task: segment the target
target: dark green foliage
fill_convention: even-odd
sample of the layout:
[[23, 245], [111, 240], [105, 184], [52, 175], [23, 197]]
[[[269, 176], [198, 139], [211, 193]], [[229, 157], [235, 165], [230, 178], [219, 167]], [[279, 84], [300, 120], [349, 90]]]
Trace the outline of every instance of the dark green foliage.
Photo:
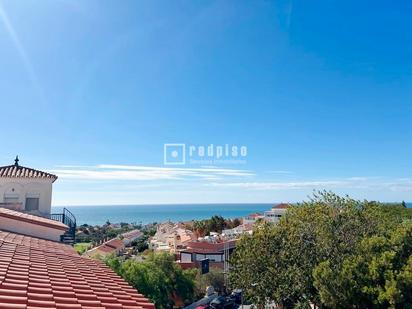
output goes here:
[[137, 226], [131, 225], [125, 223], [121, 223], [119, 228], [114, 228], [106, 224], [102, 226], [92, 226], [85, 224], [78, 227], [76, 233], [76, 242], [83, 243], [87, 242], [90, 243], [99, 243], [104, 240], [109, 239], [115, 238], [121, 234], [137, 228]]
[[154, 302], [157, 308], [171, 308], [177, 304], [186, 304], [193, 301], [195, 293], [195, 279], [197, 270], [183, 270], [175, 262], [173, 256], [165, 253], [157, 254], [152, 253], [147, 256], [143, 263], [132, 259], [123, 262], [118, 258], [113, 257], [106, 259], [105, 263], [121, 276], [141, 293]]
[[409, 221], [395, 228], [388, 237], [380, 236], [365, 237], [357, 246], [356, 253], [345, 258], [344, 262], [334, 266], [330, 260], [320, 263], [314, 270], [315, 285], [318, 289], [323, 302], [330, 307], [343, 307], [353, 306], [357, 308], [412, 308], [412, 225]]
[[142, 236], [136, 240], [134, 240], [131, 244], [131, 246], [135, 248], [136, 251], [140, 253], [143, 252], [148, 249], [148, 241], [149, 237], [146, 235], [144, 235]]
[[[233, 285], [246, 291], [246, 296], [258, 305], [263, 305], [269, 301], [273, 301], [287, 308], [308, 307], [310, 303], [333, 308], [370, 308], [370, 304], [391, 304], [389, 299], [399, 305], [401, 300], [392, 294], [400, 294], [407, 289], [412, 289], [411, 281], [405, 280], [395, 284], [390, 280], [380, 284], [402, 285], [402, 288], [387, 287], [388, 292], [376, 292], [376, 281], [364, 281], [370, 275], [367, 271], [369, 263], [376, 263], [373, 256], [367, 256], [366, 251], [376, 247], [366, 245], [369, 239], [379, 239], [387, 242], [402, 224], [410, 218], [409, 210], [397, 205], [385, 206], [375, 202], [358, 201], [345, 197], [341, 197], [329, 192], [321, 192], [314, 195], [310, 201], [298, 205], [289, 210], [287, 214], [278, 225], [262, 224], [255, 228], [253, 235], [242, 238], [232, 259], [231, 281]], [[408, 266], [409, 251], [405, 249], [407, 237], [396, 243], [403, 248], [405, 257], [397, 260], [399, 264], [396, 269], [403, 269]], [[352, 291], [356, 291], [366, 283], [365, 289], [369, 288], [374, 291], [367, 294], [372, 300], [368, 302]], [[358, 265], [354, 268], [365, 276], [353, 278], [348, 275], [348, 263]], [[383, 263], [393, 263], [390, 250], [378, 251]], [[361, 263], [356, 259], [361, 257], [367, 259]], [[383, 266], [379, 266], [376, 271], [381, 271]], [[405, 271], [402, 276], [407, 277], [408, 273]], [[399, 280], [398, 276], [393, 276], [395, 281]], [[405, 299], [402, 305], [407, 303]]]
[[214, 232], [221, 233], [223, 229], [230, 229], [239, 226], [241, 223], [240, 219], [235, 219], [231, 220], [225, 219], [221, 216], [215, 215], [209, 219], [194, 221], [192, 225], [187, 227], [197, 233], [198, 236], [205, 236], [210, 234], [210, 232]]
[[217, 292], [222, 293], [224, 292], [224, 277], [223, 270], [218, 268], [211, 267], [209, 270], [209, 273], [202, 275], [198, 270], [196, 277], [196, 297], [200, 299], [200, 298], [204, 297], [206, 290], [207, 286], [212, 286]]

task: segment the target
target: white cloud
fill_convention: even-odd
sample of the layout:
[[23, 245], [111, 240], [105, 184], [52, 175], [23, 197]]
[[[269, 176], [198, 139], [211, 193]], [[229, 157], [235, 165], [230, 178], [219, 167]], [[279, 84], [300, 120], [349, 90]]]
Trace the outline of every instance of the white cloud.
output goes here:
[[181, 168], [159, 167], [146, 166], [124, 165], [115, 165], [101, 164], [93, 167], [87, 166], [61, 166], [50, 171], [56, 174], [63, 179], [88, 180], [98, 180], [102, 181], [115, 180], [135, 181], [156, 180], [175, 180], [196, 179], [200, 179], [212, 181], [216, 181], [224, 178], [237, 177], [246, 177], [255, 176], [252, 172], [247, 170], [220, 168], [213, 167], [209, 168]]
[[255, 190], [282, 190], [295, 189], [316, 188], [320, 187], [324, 188], [341, 187], [346, 186], [349, 182], [341, 181], [302, 181], [298, 182], [252, 182], [218, 183], [214, 183], [210, 184], [211, 186], [222, 187], [239, 188]]
[[322, 180], [288, 181], [290, 182], [262, 182], [214, 182], [206, 185], [211, 186], [225, 188], [234, 188], [250, 190], [282, 190], [305, 189], [351, 189], [374, 190], [399, 191], [412, 191], [412, 180], [403, 178], [393, 179], [389, 180], [382, 177], [351, 177], [347, 178]]

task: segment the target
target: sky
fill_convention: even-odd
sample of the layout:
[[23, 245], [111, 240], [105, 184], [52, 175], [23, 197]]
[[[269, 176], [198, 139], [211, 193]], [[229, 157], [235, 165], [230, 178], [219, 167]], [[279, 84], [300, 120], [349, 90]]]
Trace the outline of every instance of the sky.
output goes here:
[[188, 1], [0, 0], [0, 80], [1, 134], [0, 165], [10, 165], [18, 154], [22, 165], [48, 171], [60, 176], [53, 186], [53, 205], [92, 205], [178, 203], [244, 203], [302, 201], [314, 191], [324, 189], [362, 199], [389, 201], [412, 201], [412, 126], [412, 57], [412, 4], [408, 1], [282, 1]]

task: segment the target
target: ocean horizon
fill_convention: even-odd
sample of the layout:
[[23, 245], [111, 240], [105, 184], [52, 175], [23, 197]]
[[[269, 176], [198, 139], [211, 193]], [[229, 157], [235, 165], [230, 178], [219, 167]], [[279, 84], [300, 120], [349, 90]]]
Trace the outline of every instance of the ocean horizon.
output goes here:
[[[206, 219], [214, 215], [219, 215], [228, 219], [240, 218], [252, 213], [258, 212], [262, 213], [267, 210], [270, 210], [272, 206], [278, 203], [220, 203], [198, 204], [193, 204], [149, 204], [127, 205], [89, 205], [85, 206], [79, 205], [66, 207], [76, 216], [77, 224], [101, 225], [109, 221], [112, 223], [118, 223], [123, 222], [128, 223], [147, 224], [155, 222], [159, 223], [164, 222], [169, 220], [175, 222]], [[52, 206], [52, 213], [61, 213], [64, 206]], [[408, 208], [412, 208], [412, 202], [406, 203]]]
[[[270, 209], [275, 203], [217, 203], [215, 204], [162, 204], [128, 205], [108, 205], [70, 206], [64, 207], [69, 210], [76, 216], [77, 224], [101, 225], [107, 222], [116, 223], [124, 222], [129, 223], [138, 223], [146, 224], [156, 222], [164, 222], [169, 220], [174, 222], [207, 219], [214, 215], [221, 215], [222, 217], [231, 219], [235, 218], [239, 218], [254, 212], [262, 212]], [[52, 206], [52, 213], [58, 213], [62, 212], [63, 206]]]

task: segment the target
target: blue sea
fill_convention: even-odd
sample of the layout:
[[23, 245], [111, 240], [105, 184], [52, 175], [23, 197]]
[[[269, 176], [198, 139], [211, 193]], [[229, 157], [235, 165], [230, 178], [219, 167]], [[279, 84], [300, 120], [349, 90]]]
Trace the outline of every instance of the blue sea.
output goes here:
[[[270, 209], [273, 204], [172, 204], [168, 205], [162, 204], [160, 205], [134, 205], [100, 206], [75, 206], [67, 207], [76, 217], [78, 225], [84, 224], [95, 225], [102, 225], [108, 220], [112, 223], [119, 223], [121, 222], [146, 224], [156, 222], [163, 222], [169, 220], [176, 222], [193, 220], [206, 219], [214, 215], [220, 215], [225, 218], [238, 218], [254, 212], [262, 212]], [[52, 212], [57, 213], [62, 212], [62, 207], [52, 207]]]

